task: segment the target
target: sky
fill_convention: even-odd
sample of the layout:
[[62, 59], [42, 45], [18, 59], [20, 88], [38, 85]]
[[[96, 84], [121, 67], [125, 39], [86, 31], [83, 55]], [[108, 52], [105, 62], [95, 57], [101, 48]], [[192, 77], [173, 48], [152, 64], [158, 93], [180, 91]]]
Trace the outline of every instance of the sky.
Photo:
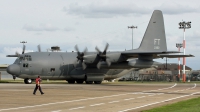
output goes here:
[[[133, 25], [138, 27], [133, 30], [133, 47], [134, 49], [138, 48], [142, 39], [151, 16], [154, 10], [160, 10], [163, 12], [167, 45], [167, 49], [170, 51], [179, 51], [176, 47], [176, 43], [183, 43], [183, 30], [179, 28], [178, 23], [184, 21], [191, 21], [191, 29], [186, 29], [185, 35], [186, 37], [186, 54], [191, 54], [196, 57], [190, 58], [186, 58], [186, 65], [190, 67], [194, 70], [199, 70], [200, 54], [199, 50], [200, 48], [200, 31], [198, 27], [200, 23], [200, 5], [197, 0], [131, 0], [0, 0], [0, 64], [12, 64], [16, 58], [6, 57], [6, 55], [15, 54], [16, 51], [20, 53], [22, 52], [22, 45], [21, 41], [26, 41], [26, 52], [37, 52], [37, 46], [40, 45], [42, 51], [46, 51], [52, 46], [59, 46], [63, 52], [69, 52], [74, 51], [74, 46], [78, 45], [80, 51], [83, 51], [87, 47], [89, 51], [95, 51], [95, 47], [98, 46], [102, 51], [107, 43], [109, 43], [109, 51], [122, 51], [132, 49], [132, 30], [127, 27]], [[178, 59], [167, 59], [168, 63], [178, 63]], [[166, 59], [156, 59], [157, 62], [165, 63]], [[181, 49], [182, 53], [183, 49]]]

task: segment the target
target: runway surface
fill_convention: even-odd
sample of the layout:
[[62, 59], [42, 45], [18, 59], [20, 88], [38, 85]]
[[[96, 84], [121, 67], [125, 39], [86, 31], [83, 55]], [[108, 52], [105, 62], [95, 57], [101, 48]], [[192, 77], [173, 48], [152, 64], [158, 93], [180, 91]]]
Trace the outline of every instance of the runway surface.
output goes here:
[[36, 96], [32, 94], [35, 84], [0, 84], [0, 112], [37, 112], [35, 111], [44, 112], [90, 112], [106, 112], [104, 111], [111, 112], [124, 112], [128, 111], [131, 112], [135, 112], [145, 110], [172, 103], [200, 96], [200, 84], [190, 83], [183, 84], [181, 83], [155, 83], [153, 84], [149, 83], [137, 84], [134, 83], [132, 84], [116, 83], [114, 84], [107, 83], [98, 85], [94, 84], [42, 84], [42, 88], [45, 95], [40, 95], [38, 90]]

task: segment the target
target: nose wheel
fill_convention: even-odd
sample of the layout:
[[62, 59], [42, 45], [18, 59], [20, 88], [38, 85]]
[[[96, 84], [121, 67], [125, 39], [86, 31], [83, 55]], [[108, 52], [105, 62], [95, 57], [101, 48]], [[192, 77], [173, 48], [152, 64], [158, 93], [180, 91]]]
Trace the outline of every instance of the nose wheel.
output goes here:
[[24, 78], [24, 83], [27, 84], [31, 84], [32, 83], [32, 79], [30, 79], [26, 78], [25, 80]]

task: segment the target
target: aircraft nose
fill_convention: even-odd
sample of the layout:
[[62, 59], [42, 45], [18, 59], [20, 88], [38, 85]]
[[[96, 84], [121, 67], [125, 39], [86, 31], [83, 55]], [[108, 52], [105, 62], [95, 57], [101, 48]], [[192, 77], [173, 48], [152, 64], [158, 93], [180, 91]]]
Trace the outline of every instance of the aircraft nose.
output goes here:
[[18, 75], [20, 73], [20, 69], [19, 65], [15, 64], [11, 64], [13, 65], [9, 65], [7, 68], [7, 72], [10, 74], [14, 75]]

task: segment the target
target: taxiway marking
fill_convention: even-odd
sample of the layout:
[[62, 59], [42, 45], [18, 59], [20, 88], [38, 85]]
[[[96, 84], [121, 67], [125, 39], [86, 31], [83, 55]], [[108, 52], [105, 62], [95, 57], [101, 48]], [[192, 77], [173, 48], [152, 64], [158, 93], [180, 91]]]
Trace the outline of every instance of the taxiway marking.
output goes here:
[[98, 103], [100, 104], [95, 104], [89, 106], [97, 106], [105, 104], [106, 103]]
[[70, 110], [75, 110], [85, 108], [83, 105], [82, 107], [78, 107], [69, 109]]
[[110, 101], [112, 102], [107, 102], [110, 103], [116, 103], [121, 101]]
[[131, 100], [136, 98], [129, 98], [127, 99], [123, 99], [126, 100]]
[[57, 110], [55, 111], [50, 111], [53, 112], [60, 112], [62, 110]]

